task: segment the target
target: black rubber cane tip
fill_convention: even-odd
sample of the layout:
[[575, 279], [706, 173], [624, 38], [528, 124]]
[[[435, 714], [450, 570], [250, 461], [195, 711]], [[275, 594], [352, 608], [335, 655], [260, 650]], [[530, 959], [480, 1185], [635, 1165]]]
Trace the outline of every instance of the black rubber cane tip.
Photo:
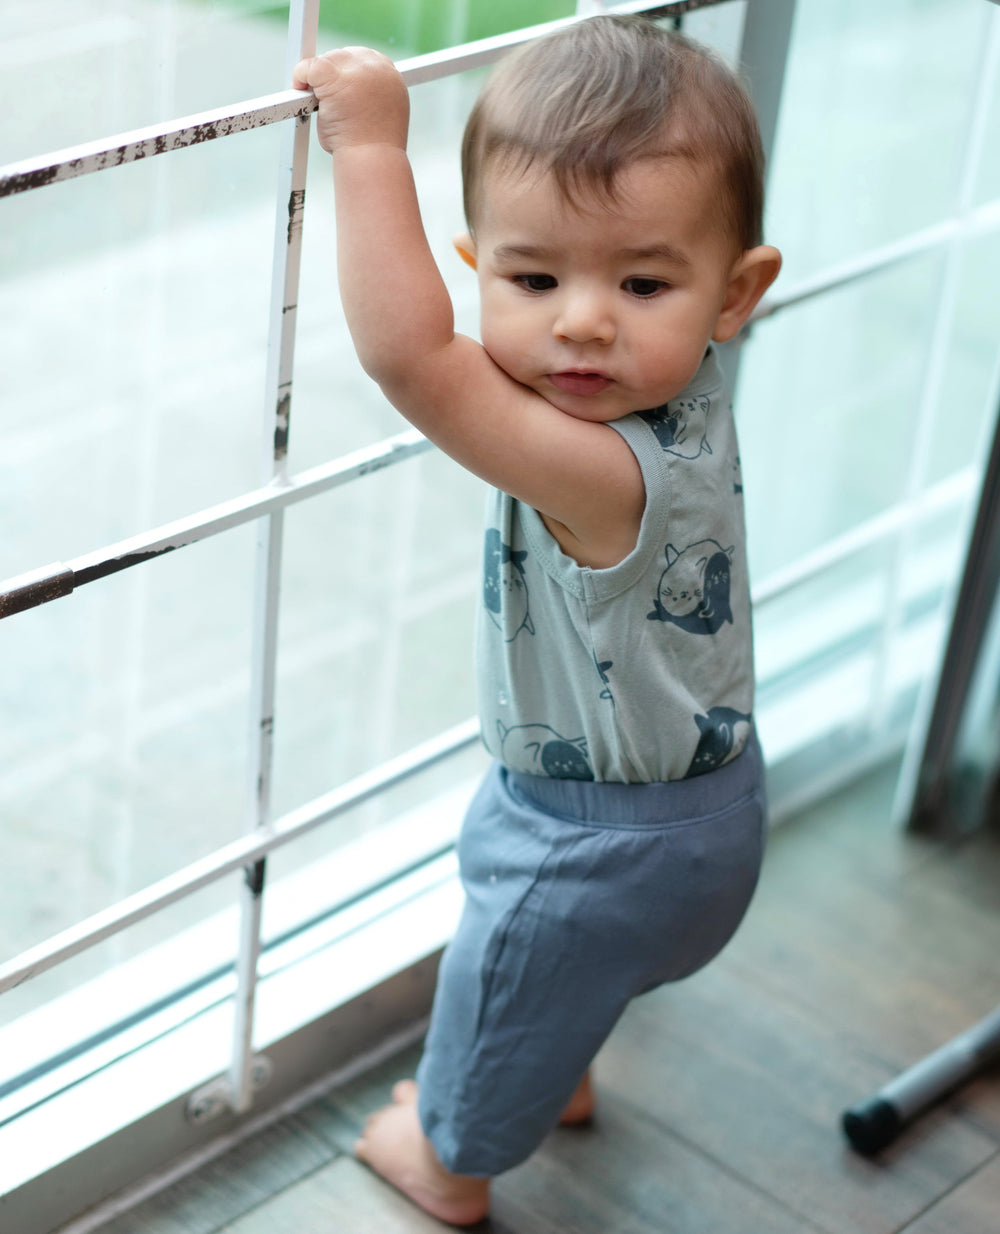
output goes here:
[[852, 1147], [862, 1155], [873, 1155], [890, 1144], [902, 1130], [902, 1120], [896, 1108], [882, 1098], [875, 1097], [845, 1112], [842, 1119], [843, 1130]]

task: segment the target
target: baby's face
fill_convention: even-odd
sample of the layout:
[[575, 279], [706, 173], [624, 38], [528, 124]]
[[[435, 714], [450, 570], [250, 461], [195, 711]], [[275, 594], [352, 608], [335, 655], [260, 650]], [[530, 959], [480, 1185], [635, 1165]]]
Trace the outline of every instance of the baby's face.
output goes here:
[[515, 380], [532, 389], [562, 411], [582, 419], [604, 422], [661, 405], [681, 392], [697, 371], [716, 326], [737, 256], [720, 231], [715, 176], [679, 157], [638, 161], [616, 179], [616, 201], [611, 205], [587, 195], [574, 207], [564, 199], [551, 173], [518, 175], [498, 169], [487, 170], [475, 247], [480, 285], [482, 342], [493, 360]]

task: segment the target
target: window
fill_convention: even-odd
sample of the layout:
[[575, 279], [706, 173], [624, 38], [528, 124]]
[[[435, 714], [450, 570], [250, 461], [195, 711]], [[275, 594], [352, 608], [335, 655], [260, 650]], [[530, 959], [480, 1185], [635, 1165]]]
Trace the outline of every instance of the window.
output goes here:
[[[358, 369], [335, 294], [328, 160], [312, 156], [302, 211], [304, 126], [288, 119], [2, 198], [0, 313], [11, 359], [3, 396], [2, 556], [0, 825], [7, 878], [0, 919], [0, 1211], [25, 1231], [49, 1229], [69, 1216], [45, 1173], [62, 1160], [82, 1204], [239, 1124], [231, 1105], [264, 1111], [313, 1078], [418, 1025], [456, 902], [450, 839], [483, 760], [474, 737], [470, 636], [480, 553], [480, 488], [411, 432]], [[762, 730], [776, 814], [902, 744], [920, 685], [933, 666], [997, 386], [1000, 161], [986, 137], [999, 116], [1000, 15], [990, 6], [915, 0], [844, 8], [813, 0], [661, 5], [663, 16], [748, 64], [773, 145], [767, 234], [785, 251], [786, 269], [739, 359], [738, 405], [754, 579]], [[287, 86], [286, 15], [256, 1], [87, 2], [0, 12], [8, 124], [0, 139], [7, 189], [23, 159], [110, 133], [201, 112], [302, 108]], [[490, 53], [436, 50], [569, 15], [572, 5], [443, 6], [400, 0], [376, 30], [373, 5], [323, 5], [321, 42], [383, 41], [414, 81], [412, 149], [428, 229], [466, 331], [476, 331], [475, 289], [449, 245], [459, 227], [458, 136]], [[302, 247], [298, 289], [271, 301], [275, 252], [283, 290], [289, 236]], [[291, 22], [317, 20], [312, 3], [293, 6]]]

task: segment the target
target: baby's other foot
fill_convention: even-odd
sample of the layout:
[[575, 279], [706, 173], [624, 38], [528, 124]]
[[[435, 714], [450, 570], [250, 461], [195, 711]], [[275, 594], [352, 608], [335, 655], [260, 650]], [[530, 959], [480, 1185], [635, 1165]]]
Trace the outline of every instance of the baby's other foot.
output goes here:
[[431, 1215], [450, 1224], [461, 1226], [476, 1224], [486, 1216], [489, 1206], [489, 1180], [452, 1174], [441, 1164], [429, 1140], [424, 1136], [417, 1112], [417, 1085], [413, 1080], [399, 1082], [393, 1089], [393, 1104], [378, 1111], [369, 1118], [355, 1148], [356, 1155], [388, 1182]]

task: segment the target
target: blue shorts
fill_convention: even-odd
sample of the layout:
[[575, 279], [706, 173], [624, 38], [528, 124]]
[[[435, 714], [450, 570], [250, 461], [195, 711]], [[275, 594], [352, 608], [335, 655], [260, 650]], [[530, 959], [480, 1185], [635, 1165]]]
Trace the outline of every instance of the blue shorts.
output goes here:
[[467, 900], [456, 934], [443, 956], [428, 1036], [418, 1072], [420, 1120], [444, 1166], [455, 1173], [491, 1178], [528, 1158], [554, 1124], [589, 1064], [632, 997], [663, 983], [688, 976], [712, 959], [732, 937], [753, 895], [762, 857], [765, 811], [762, 760], [753, 738], [741, 756], [716, 771], [682, 781], [637, 785], [557, 780], [521, 775], [496, 764], [486, 775], [463, 824], [457, 852]]

